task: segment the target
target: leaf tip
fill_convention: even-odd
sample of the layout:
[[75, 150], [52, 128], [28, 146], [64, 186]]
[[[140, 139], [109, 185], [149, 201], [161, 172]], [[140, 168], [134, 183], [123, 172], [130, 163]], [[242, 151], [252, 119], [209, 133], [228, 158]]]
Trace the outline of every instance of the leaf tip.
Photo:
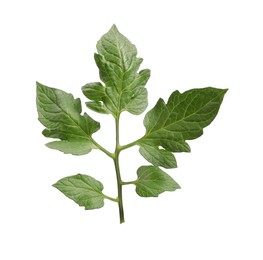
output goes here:
[[177, 182], [177, 185], [175, 189], [175, 190], [180, 189], [181, 189], [181, 187]]
[[36, 86], [37, 90], [38, 90], [43, 86], [40, 82], [36, 81]]
[[110, 30], [118, 31], [116, 24], [113, 24]]
[[116, 35], [119, 35], [120, 33], [116, 25], [117, 24], [113, 24], [108, 33], [112, 33]]
[[58, 189], [58, 183], [57, 182], [51, 185], [51, 186], [57, 189]]
[[230, 89], [227, 88], [223, 89], [219, 88], [211, 87], [213, 86], [208, 86], [207, 89], [210, 89], [215, 90], [224, 94]]

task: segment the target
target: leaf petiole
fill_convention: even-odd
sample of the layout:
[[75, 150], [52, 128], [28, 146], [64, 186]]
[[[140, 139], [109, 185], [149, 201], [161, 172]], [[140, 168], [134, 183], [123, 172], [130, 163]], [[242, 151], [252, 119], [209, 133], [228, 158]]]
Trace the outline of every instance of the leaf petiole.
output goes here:
[[133, 181], [130, 181], [126, 182], [122, 181], [121, 184], [121, 185], [125, 185], [136, 184], [137, 180]]
[[91, 137], [91, 139], [90, 137], [92, 143], [100, 150], [106, 154], [108, 156], [113, 159], [114, 159], [115, 155], [115, 154], [110, 152], [99, 144]]
[[114, 202], [119, 202], [119, 199], [117, 198], [113, 198], [104, 194], [103, 194], [105, 198]]
[[143, 137], [139, 139], [137, 139], [137, 140], [132, 142], [125, 145], [120, 145], [119, 147], [119, 151], [121, 151], [127, 149], [136, 145], [138, 145], [138, 143]]

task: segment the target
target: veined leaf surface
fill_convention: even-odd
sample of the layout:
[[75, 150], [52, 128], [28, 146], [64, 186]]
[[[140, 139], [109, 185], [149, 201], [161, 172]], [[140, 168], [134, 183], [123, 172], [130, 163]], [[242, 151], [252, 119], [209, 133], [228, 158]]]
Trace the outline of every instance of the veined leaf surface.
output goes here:
[[62, 151], [62, 152], [77, 155], [82, 155], [89, 152], [96, 147], [92, 141], [91, 135], [100, 129], [100, 124], [85, 113], [81, 116], [82, 109], [80, 99], [76, 99], [70, 94], [58, 89], [48, 87], [37, 82], [37, 107], [39, 120], [46, 128], [43, 132], [43, 136], [62, 140], [53, 142], [47, 144], [48, 147]]
[[146, 108], [148, 104], [147, 97], [147, 91], [145, 86], [150, 76], [150, 70], [147, 69], [137, 72], [143, 60], [141, 58], [137, 58], [137, 49], [125, 36], [120, 33], [114, 24], [111, 29], [98, 41], [97, 46], [98, 53], [94, 57], [99, 70], [101, 80], [106, 85], [103, 85], [99, 82], [90, 83], [83, 86], [82, 91], [87, 98], [92, 100], [86, 104], [91, 109], [100, 113], [111, 113], [115, 118], [124, 110], [136, 115], [141, 114]]
[[137, 172], [138, 178], [136, 182], [135, 182], [137, 194], [142, 197], [158, 197], [158, 195], [166, 191], [175, 191], [176, 189], [180, 189], [180, 187], [173, 179], [173, 178], [159, 168], [154, 166], [141, 166], [138, 170]]
[[102, 193], [103, 187], [102, 183], [90, 176], [81, 174], [76, 175], [63, 178], [53, 185], [56, 188], [62, 192], [66, 196], [74, 201], [80, 206], [84, 206], [86, 210], [96, 209], [104, 206], [104, 199], [107, 197]]
[[[213, 121], [217, 114], [224, 96], [227, 90], [208, 87], [209, 88], [195, 89], [189, 90], [183, 93], [176, 91], [172, 93], [167, 103], [167, 104], [160, 98], [154, 108], [147, 113], [144, 119], [144, 125], [146, 129], [146, 134], [137, 143], [143, 150], [146, 145], [152, 149], [159, 150], [159, 146], [170, 152], [190, 152], [190, 148], [186, 140], [191, 140], [200, 137], [203, 133], [203, 129]], [[153, 163], [149, 156], [149, 152], [141, 154], [146, 158], [145, 159], [157, 166], [164, 166], [162, 162]]]

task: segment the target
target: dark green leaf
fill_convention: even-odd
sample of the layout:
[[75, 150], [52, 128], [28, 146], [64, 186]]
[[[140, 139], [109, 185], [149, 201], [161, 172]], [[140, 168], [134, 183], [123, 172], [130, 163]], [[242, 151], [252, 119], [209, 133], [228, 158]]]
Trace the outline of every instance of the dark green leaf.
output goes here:
[[145, 144], [156, 147], [162, 146], [165, 149], [171, 152], [189, 152], [190, 148], [185, 140], [189, 140], [197, 138], [203, 134], [203, 128], [209, 125], [213, 120], [217, 114], [224, 96], [227, 90], [208, 87], [209, 88], [198, 89], [194, 89], [181, 93], [178, 91], [173, 92], [169, 99], [167, 105], [161, 98], [157, 103], [155, 107], [146, 114], [144, 121], [146, 132], [145, 136], [137, 143], [142, 146]]
[[[109, 112], [116, 117], [123, 111], [127, 111], [133, 114], [140, 114], [147, 108], [147, 92], [145, 86], [150, 76], [150, 72], [148, 69], [137, 72], [142, 61], [142, 59], [137, 57], [137, 49], [127, 38], [120, 33], [115, 25], [113, 25], [109, 32], [102, 36], [102, 38], [98, 41], [97, 46], [98, 54], [95, 54], [94, 58], [99, 69], [101, 79], [105, 85], [97, 82], [88, 84], [82, 88], [84, 95], [92, 101], [102, 102], [105, 107], [102, 111], [97, 102], [95, 109], [94, 108], [94, 103], [88, 103], [88, 107], [100, 113], [103, 111]], [[103, 106], [99, 103], [101, 108]]]
[[72, 95], [63, 91], [45, 86], [37, 82], [37, 108], [39, 117], [39, 121], [47, 128], [42, 133], [47, 137], [61, 139], [61, 141], [52, 142], [46, 145], [53, 149], [57, 149], [65, 153], [69, 153], [77, 155], [87, 154], [92, 148], [96, 148], [92, 142], [91, 135], [97, 131], [101, 125], [85, 113], [81, 116], [81, 104], [79, 99], [75, 99]]
[[53, 185], [56, 188], [62, 192], [66, 196], [74, 201], [80, 206], [84, 206], [86, 210], [96, 209], [104, 206], [104, 200], [106, 197], [102, 192], [103, 188], [103, 184], [92, 177], [87, 175], [78, 174], [76, 175], [63, 178]]
[[176, 189], [180, 189], [180, 186], [166, 173], [159, 168], [154, 166], [143, 166], [139, 168], [137, 172], [138, 178], [135, 183], [136, 187], [136, 191], [139, 196], [144, 197], [158, 197], [158, 195], [166, 191], [175, 191]]

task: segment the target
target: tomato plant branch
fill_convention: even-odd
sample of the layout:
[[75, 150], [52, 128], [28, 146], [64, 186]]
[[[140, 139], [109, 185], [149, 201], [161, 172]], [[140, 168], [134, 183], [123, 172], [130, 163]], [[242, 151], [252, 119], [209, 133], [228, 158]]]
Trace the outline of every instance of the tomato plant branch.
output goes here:
[[[137, 48], [113, 25], [109, 31], [101, 37], [96, 46], [99, 53], [95, 53], [94, 58], [99, 70], [101, 82], [92, 82], [82, 86], [82, 92], [88, 99], [86, 106], [93, 111], [103, 114], [111, 114], [115, 120], [116, 139], [115, 150], [110, 152], [93, 139], [92, 135], [100, 129], [100, 123], [92, 118], [86, 113], [82, 114], [81, 100], [62, 90], [49, 87], [37, 82], [37, 102], [38, 118], [45, 128], [43, 132], [43, 136], [57, 139], [46, 144], [49, 148], [58, 150], [66, 154], [83, 155], [90, 153], [92, 149], [98, 149], [113, 160], [115, 168], [118, 194], [116, 198], [104, 195], [103, 191], [104, 187], [102, 183], [91, 176], [80, 173], [60, 179], [53, 186], [86, 210], [98, 209], [104, 206], [104, 200], [107, 199], [117, 203], [119, 208], [120, 223], [124, 223], [124, 216], [122, 186], [132, 184], [136, 186], [135, 192], [142, 197], [158, 197], [162, 192], [180, 190], [179, 184], [173, 178], [160, 168], [170, 169], [178, 167], [174, 152], [190, 152], [190, 147], [187, 141], [196, 139], [202, 135], [203, 129], [209, 125], [217, 115], [227, 89], [219, 89], [210, 87], [188, 90], [182, 93], [176, 90], [170, 95], [167, 102], [160, 98], [154, 107], [147, 112], [144, 118], [145, 135], [142, 137], [125, 145], [120, 145], [119, 126], [121, 112], [125, 111], [137, 116], [143, 113], [147, 107], [148, 103], [146, 84], [150, 76], [150, 69], [139, 70], [142, 59], [137, 57]], [[139, 152], [150, 165], [140, 166], [137, 170], [137, 180], [124, 182], [121, 178], [119, 156], [122, 151], [136, 145], [140, 147]]]
[[122, 194], [122, 183], [120, 171], [119, 160], [120, 149], [119, 138], [119, 118], [120, 118], [119, 116], [115, 118], [116, 136], [116, 145], [115, 149], [114, 158], [113, 157], [115, 167], [117, 183], [118, 195], [118, 201], [119, 211], [120, 223], [124, 223], [125, 222], [124, 215], [123, 203]]

